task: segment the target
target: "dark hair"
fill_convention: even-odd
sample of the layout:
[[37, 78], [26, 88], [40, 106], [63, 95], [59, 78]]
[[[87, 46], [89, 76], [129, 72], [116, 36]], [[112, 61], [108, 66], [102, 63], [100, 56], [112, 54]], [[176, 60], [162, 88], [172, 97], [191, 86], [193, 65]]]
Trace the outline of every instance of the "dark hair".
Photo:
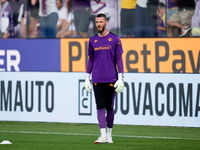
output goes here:
[[62, 2], [63, 4], [63, 0], [59, 0], [61, 4]]
[[107, 20], [107, 18], [105, 14], [99, 13], [101, 14], [99, 14], [95, 17], [99, 18], [102, 17], [106, 20]]
[[160, 2], [158, 5], [159, 10], [160, 9], [165, 7], [164, 3]]
[[72, 10], [72, 0], [67, 1], [69, 2], [65, 2], [67, 3], [68, 12], [69, 14]]

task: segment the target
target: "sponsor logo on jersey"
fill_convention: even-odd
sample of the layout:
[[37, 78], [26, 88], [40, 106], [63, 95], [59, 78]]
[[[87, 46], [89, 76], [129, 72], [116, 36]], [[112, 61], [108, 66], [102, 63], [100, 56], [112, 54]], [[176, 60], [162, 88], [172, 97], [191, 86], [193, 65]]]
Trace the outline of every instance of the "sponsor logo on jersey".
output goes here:
[[111, 45], [102, 45], [104, 46], [96, 47], [94, 49], [95, 51], [102, 50], [110, 50], [111, 49]]

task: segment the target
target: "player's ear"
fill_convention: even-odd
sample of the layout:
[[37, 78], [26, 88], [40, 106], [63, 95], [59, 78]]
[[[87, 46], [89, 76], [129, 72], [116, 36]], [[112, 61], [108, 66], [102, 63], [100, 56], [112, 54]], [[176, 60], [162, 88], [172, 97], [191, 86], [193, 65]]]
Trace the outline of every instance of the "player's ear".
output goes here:
[[106, 19], [106, 26], [108, 22]]

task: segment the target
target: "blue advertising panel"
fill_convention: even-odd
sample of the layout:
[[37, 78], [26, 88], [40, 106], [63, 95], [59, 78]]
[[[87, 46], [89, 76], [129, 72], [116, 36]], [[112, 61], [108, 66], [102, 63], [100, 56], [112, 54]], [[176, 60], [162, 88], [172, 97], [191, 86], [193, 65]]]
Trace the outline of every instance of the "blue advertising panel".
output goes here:
[[60, 39], [5, 39], [1, 39], [0, 42], [0, 71], [61, 71], [60, 62]]

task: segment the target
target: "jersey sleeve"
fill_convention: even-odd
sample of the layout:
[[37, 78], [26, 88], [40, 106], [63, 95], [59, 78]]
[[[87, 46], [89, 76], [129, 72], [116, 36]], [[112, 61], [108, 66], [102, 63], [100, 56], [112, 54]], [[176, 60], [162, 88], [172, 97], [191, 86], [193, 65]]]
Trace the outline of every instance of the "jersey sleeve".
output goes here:
[[87, 73], [91, 74], [93, 67], [94, 59], [91, 55], [88, 60], [87, 68], [86, 69], [86, 73]]
[[92, 56], [93, 58], [94, 54], [94, 50], [92, 46], [92, 40], [90, 38], [88, 48], [88, 56]]
[[116, 54], [122, 54], [123, 52], [122, 45], [121, 41], [119, 37], [117, 37], [116, 46]]
[[123, 65], [122, 54], [117, 54], [116, 58], [116, 62], [118, 69], [118, 73], [124, 73], [124, 69]]

